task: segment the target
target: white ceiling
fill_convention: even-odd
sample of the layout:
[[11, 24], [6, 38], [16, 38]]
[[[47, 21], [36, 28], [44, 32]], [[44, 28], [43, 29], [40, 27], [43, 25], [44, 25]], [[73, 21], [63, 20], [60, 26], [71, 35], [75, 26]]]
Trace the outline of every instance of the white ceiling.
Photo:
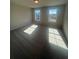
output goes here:
[[47, 6], [59, 5], [67, 3], [67, 0], [40, 0], [39, 4], [35, 4], [33, 0], [11, 0], [11, 2], [17, 4], [29, 7], [34, 8], [38, 7]]

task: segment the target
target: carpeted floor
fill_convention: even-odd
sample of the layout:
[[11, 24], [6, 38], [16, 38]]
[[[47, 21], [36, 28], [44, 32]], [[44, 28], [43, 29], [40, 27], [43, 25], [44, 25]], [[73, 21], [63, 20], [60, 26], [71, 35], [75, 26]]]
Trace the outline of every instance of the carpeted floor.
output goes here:
[[[10, 49], [11, 53], [11, 59], [68, 59], [68, 50], [66, 41], [63, 34], [61, 30], [55, 28], [56, 29], [57, 30], [53, 30], [54, 28], [52, 29], [48, 30], [50, 29], [47, 27], [42, 26], [38, 26], [34, 25], [35, 26], [30, 27], [32, 26], [28, 26], [22, 27], [18, 29], [14, 30], [10, 32], [10, 40], [11, 46], [10, 44], [11, 48], [11, 51]], [[28, 29], [29, 28], [31, 29]]]

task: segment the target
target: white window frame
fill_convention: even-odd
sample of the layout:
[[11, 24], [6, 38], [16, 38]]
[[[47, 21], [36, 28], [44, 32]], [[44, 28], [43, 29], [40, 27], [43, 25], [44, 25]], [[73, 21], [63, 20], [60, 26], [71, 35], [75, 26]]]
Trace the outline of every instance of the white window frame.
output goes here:
[[[57, 16], [58, 16], [58, 8], [48, 8], [48, 22], [53, 22], [53, 23], [56, 23], [57, 22]], [[51, 12], [52, 13], [52, 16], [50, 16], [51, 14], [50, 14], [50, 10], [56, 10], [56, 12]], [[55, 19], [51, 19], [52, 17], [54, 17]], [[54, 16], [53, 16], [54, 15]], [[51, 18], [50, 18], [51, 17]]]
[[[40, 21], [41, 15], [41, 10], [39, 9], [35, 9], [34, 12], [35, 17], [35, 21]], [[35, 12], [36, 14], [36, 10], [39, 10], [39, 19], [37, 19]]]

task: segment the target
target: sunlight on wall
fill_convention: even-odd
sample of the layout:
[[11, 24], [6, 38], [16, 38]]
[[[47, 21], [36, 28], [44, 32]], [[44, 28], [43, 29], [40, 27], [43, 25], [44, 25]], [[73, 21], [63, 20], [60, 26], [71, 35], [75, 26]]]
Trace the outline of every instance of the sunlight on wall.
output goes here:
[[49, 42], [60, 47], [67, 49], [66, 45], [63, 40], [63, 39], [60, 35], [60, 34], [57, 29], [51, 28], [49, 28]]
[[38, 26], [37, 25], [33, 25], [31, 26], [27, 29], [24, 30], [24, 32], [30, 35], [31, 33], [32, 35], [32, 33]]

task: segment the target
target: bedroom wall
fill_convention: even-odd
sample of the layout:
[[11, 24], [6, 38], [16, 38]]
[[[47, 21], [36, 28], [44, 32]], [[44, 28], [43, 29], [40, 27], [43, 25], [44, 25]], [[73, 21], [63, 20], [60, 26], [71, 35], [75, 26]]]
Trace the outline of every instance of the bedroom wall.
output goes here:
[[67, 39], [68, 39], [68, 5], [66, 5], [65, 10], [65, 12], [63, 24], [63, 30]]
[[[39, 24], [52, 27], [56, 27], [61, 28], [63, 19], [64, 14], [63, 16], [64, 10], [64, 5], [57, 5], [59, 6], [54, 6], [44, 7], [40, 7], [41, 13], [41, 17], [40, 22], [37, 23], [34, 18], [34, 9], [32, 9], [33, 15], [32, 19], [34, 24], [35, 22], [36, 24], [41, 23]], [[58, 8], [59, 9], [57, 18], [57, 22], [55, 23], [51, 22], [53, 23], [48, 23], [48, 8], [50, 8], [51, 7]]]
[[48, 15], [47, 12], [48, 14], [47, 9], [49, 8], [45, 7], [41, 7], [41, 25], [48, 25]]
[[13, 30], [26, 25], [31, 24], [32, 20], [31, 22], [32, 19], [32, 15], [31, 8], [23, 6], [18, 5], [16, 4], [12, 4], [13, 3], [11, 3], [10, 7], [11, 5], [10, 10], [11, 15], [10, 18], [10, 26], [11, 30]]

